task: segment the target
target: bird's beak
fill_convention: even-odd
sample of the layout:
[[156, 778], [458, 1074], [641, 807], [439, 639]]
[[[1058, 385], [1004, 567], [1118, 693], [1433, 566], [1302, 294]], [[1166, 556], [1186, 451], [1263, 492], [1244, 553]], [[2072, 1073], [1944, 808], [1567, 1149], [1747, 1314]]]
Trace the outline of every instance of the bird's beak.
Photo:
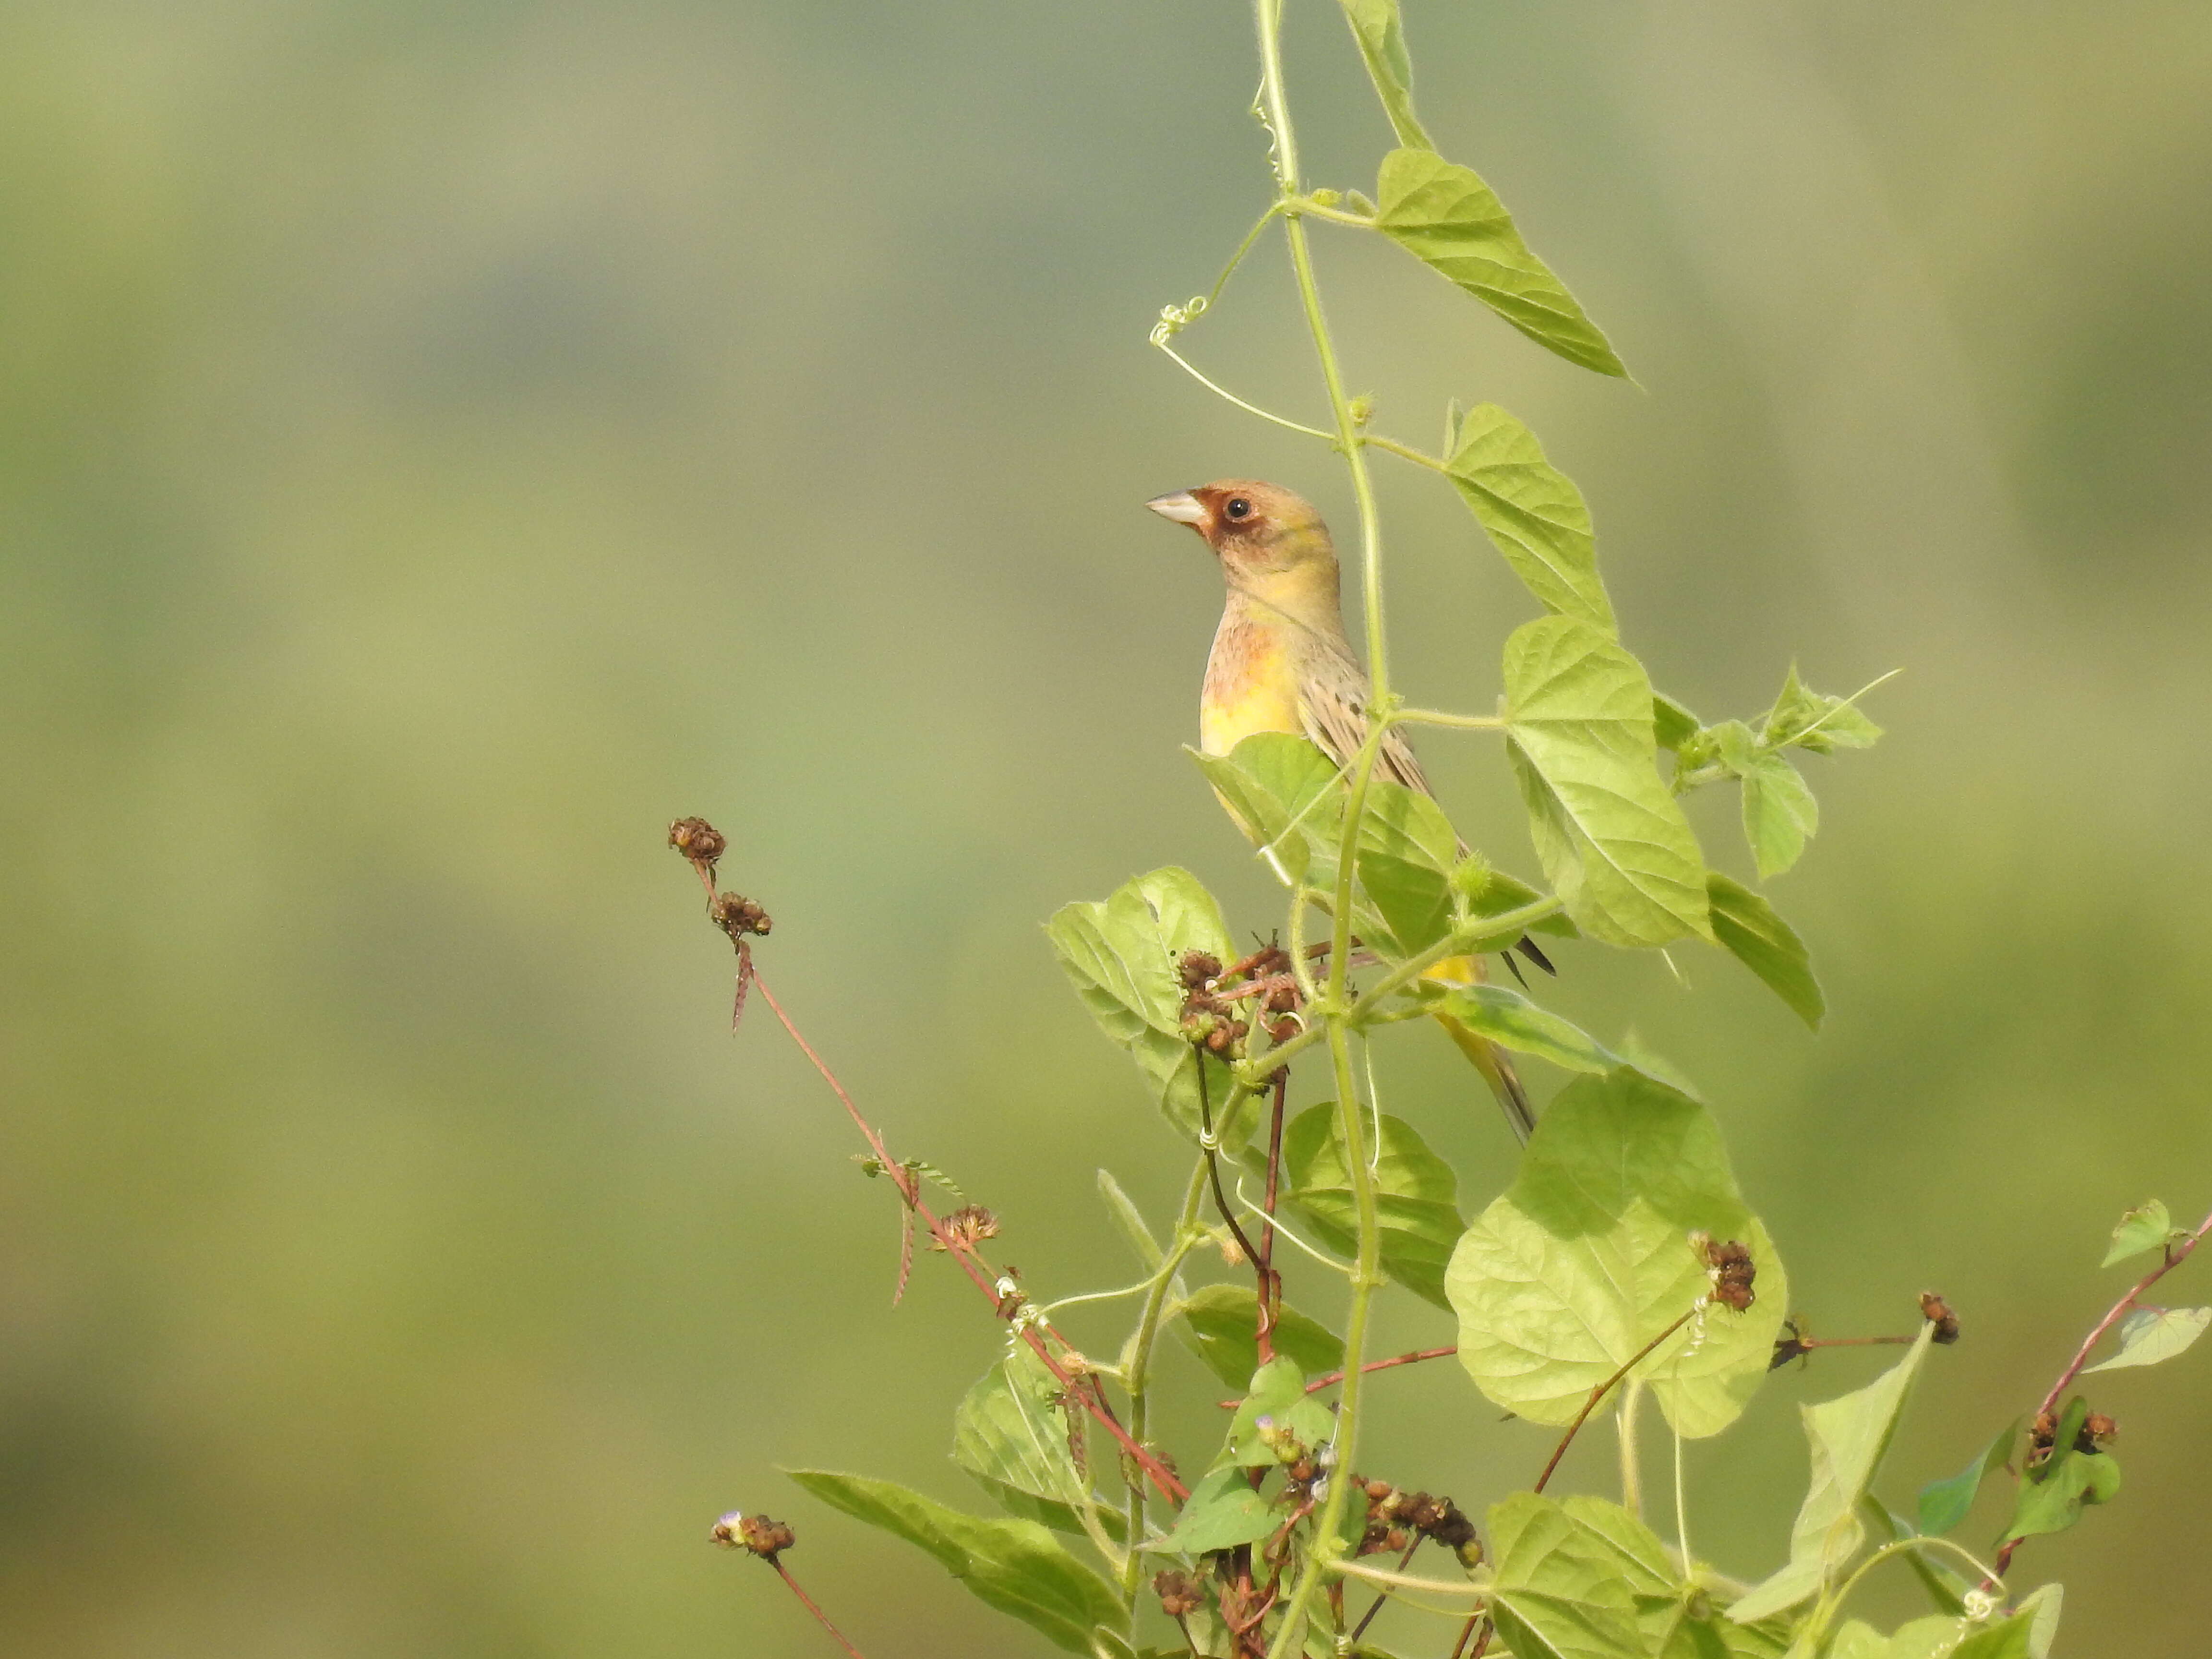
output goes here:
[[1149, 500], [1145, 504], [1149, 509], [1167, 519], [1202, 531], [1208, 515], [1206, 507], [1188, 490], [1164, 495]]

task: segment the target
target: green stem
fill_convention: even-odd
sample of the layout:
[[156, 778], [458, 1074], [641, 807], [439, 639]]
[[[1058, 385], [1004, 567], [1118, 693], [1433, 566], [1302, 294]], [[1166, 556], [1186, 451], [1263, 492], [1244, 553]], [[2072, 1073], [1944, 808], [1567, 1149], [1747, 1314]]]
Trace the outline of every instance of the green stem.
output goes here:
[[[1359, 519], [1362, 551], [1362, 593], [1364, 608], [1372, 705], [1384, 704], [1389, 690], [1382, 600], [1379, 511], [1363, 449], [1364, 435], [1353, 417], [1323, 310], [1303, 219], [1294, 213], [1285, 214], [1284, 222], [1294, 275], [1337, 428], [1338, 440], [1351, 473]], [[1280, 0], [1255, 0], [1263, 75], [1261, 98], [1275, 145], [1274, 164], [1279, 194], [1294, 204], [1302, 194], [1295, 133], [1289, 113], [1280, 52]]]
[[[1147, 1431], [1149, 1370], [1152, 1347], [1178, 1266], [1204, 1235], [1196, 1224], [1206, 1186], [1207, 1160], [1203, 1153], [1192, 1175], [1173, 1237], [1142, 1313], [1132, 1343], [1125, 1381], [1129, 1415], [1128, 1430], [1133, 1440], [1142, 1445]], [[1129, 1482], [1125, 1543], [1128, 1551], [1122, 1575], [1123, 1601], [1133, 1609], [1139, 1590], [1142, 1562], [1139, 1546], [1144, 1532], [1146, 1487], [1142, 1479]]]
[[1334, 1464], [1328, 1495], [1315, 1521], [1305, 1562], [1286, 1602], [1267, 1659], [1280, 1659], [1298, 1650], [1306, 1607], [1327, 1571], [1342, 1549], [1339, 1529], [1352, 1486], [1364, 1376], [1362, 1365], [1373, 1291], [1383, 1280], [1379, 1267], [1380, 1234], [1375, 1184], [1364, 1146], [1364, 1125], [1353, 1079], [1345, 1020], [1340, 1012], [1327, 1023], [1337, 1092], [1337, 1120], [1353, 1192], [1358, 1245], [1344, 1346], [1344, 1374], [1333, 1447]]
[[1395, 722], [1428, 725], [1466, 730], [1504, 730], [1509, 723], [1504, 716], [1477, 716], [1437, 710], [1406, 708], [1399, 711], [1395, 717]]
[[1310, 216], [1334, 222], [1365, 229], [1375, 229], [1376, 222], [1370, 216], [1321, 204], [1309, 196], [1286, 204], [1288, 210], [1302, 216]]
[[1381, 449], [1435, 471], [1444, 472], [1449, 471], [1447, 462], [1399, 441], [1380, 434], [1370, 434], [1365, 438], [1369, 445]]

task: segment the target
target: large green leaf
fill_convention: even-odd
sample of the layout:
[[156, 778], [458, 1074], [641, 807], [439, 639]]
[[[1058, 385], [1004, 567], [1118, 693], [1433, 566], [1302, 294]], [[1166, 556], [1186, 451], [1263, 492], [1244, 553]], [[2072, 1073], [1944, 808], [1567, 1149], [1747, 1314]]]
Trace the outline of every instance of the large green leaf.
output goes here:
[[1583, 496], [1572, 481], [1549, 463], [1540, 442], [1526, 425], [1496, 404], [1482, 404], [1465, 416], [1445, 470], [1497, 548], [1533, 595], [1549, 611], [1583, 620], [1609, 637], [1617, 632], [1610, 602], [1596, 568], [1593, 523]]
[[[1189, 872], [1170, 866], [1136, 878], [1102, 902], [1083, 902], [1065, 906], [1047, 925], [1048, 938], [1082, 1001], [1108, 1035], [1133, 1054], [1171, 1123], [1195, 1143], [1201, 1123], [1200, 1060], [1179, 1025], [1185, 994], [1177, 975], [1177, 960], [1185, 951], [1201, 950], [1226, 963], [1236, 951], [1216, 902]], [[1235, 1147], [1249, 1131], [1255, 1112], [1248, 1109], [1232, 1123], [1223, 1124], [1221, 1109], [1231, 1095], [1231, 1077], [1225, 1065], [1207, 1055], [1203, 1084], [1224, 1143]]]
[[[1456, 1206], [1456, 1176], [1407, 1123], [1386, 1115], [1380, 1119], [1379, 1146], [1370, 1150], [1380, 1227], [1380, 1257], [1383, 1270], [1405, 1288], [1443, 1308], [1451, 1306], [1444, 1289], [1444, 1272], [1464, 1224]], [[1319, 1243], [1350, 1258], [1357, 1250], [1357, 1208], [1334, 1103], [1325, 1103], [1302, 1112], [1286, 1127], [1284, 1145], [1285, 1199], [1299, 1212]]]
[[2100, 1267], [2109, 1267], [2164, 1245], [2173, 1230], [2169, 1212], [2163, 1200], [2154, 1199], [2124, 1213], [2112, 1231], [2112, 1243]]
[[1524, 623], [1509, 640], [1504, 657], [1510, 745], [1540, 858], [1570, 917], [1589, 936], [1625, 945], [1657, 945], [1689, 934], [1711, 937], [1705, 871], [1695, 839], [1677, 801], [1657, 775], [1650, 683], [1637, 659], [1588, 623], [1565, 616]]
[[1719, 872], [1708, 872], [1707, 884], [1711, 928], [1717, 940], [1778, 995], [1812, 1029], [1818, 1030], [1825, 1013], [1825, 998], [1811, 969], [1808, 951], [1800, 938], [1764, 897]]
[[[1251, 1285], [1215, 1285], [1205, 1286], [1174, 1305], [1171, 1313], [1198, 1357], [1227, 1386], [1243, 1389], [1259, 1365], [1256, 1342], [1257, 1297]], [[1273, 1340], [1277, 1351], [1311, 1374], [1327, 1373], [1342, 1366], [1343, 1340], [1313, 1319], [1288, 1306], [1279, 1308]]]
[[979, 1599], [1029, 1625], [1066, 1651], [1092, 1654], [1096, 1630], [1127, 1633], [1129, 1620], [1114, 1586], [1070, 1553], [1041, 1525], [1024, 1520], [984, 1519], [957, 1511], [894, 1483], [827, 1471], [803, 1470], [788, 1473], [807, 1492], [850, 1516], [905, 1539], [930, 1553]]
[[1493, 1505], [1488, 1515], [1492, 1573], [1492, 1616], [1515, 1659], [1641, 1659], [1647, 1653], [1628, 1583], [1623, 1580], [1618, 1553], [1553, 1499], [1523, 1492]]
[[2086, 1370], [2092, 1372], [2154, 1364], [2177, 1356], [2194, 1344], [2212, 1321], [2212, 1308], [2137, 1308], [2124, 1317], [2118, 1330], [2121, 1346], [2117, 1354]]
[[1704, 1106], [1641, 1072], [1623, 1067], [1573, 1082], [1551, 1103], [1525, 1153], [1519, 1179], [1463, 1236], [1451, 1260], [1446, 1284], [1460, 1322], [1460, 1358], [1486, 1395], [1499, 1405], [1534, 1421], [1561, 1425], [1575, 1418], [1591, 1394], [1708, 1292], [1708, 1270], [1688, 1241], [1693, 1229], [1747, 1244], [1757, 1270], [1756, 1303], [1743, 1314], [1712, 1304], [1638, 1364], [1675, 1431], [1691, 1437], [1713, 1435], [1735, 1419], [1762, 1381], [1788, 1301], [1787, 1279], [1765, 1230], [1742, 1204], [1716, 1126]]
[[1836, 1577], [1864, 1541], [1864, 1525], [1857, 1512], [1893, 1438], [1909, 1393], [1928, 1352], [1935, 1327], [1927, 1323], [1899, 1364], [1864, 1388], [1835, 1400], [1801, 1408], [1810, 1449], [1811, 1480], [1792, 1531], [1790, 1561], [1732, 1607], [1729, 1617], [1746, 1623], [1784, 1611], [1808, 1598]]
[[1415, 113], [1412, 95], [1412, 68], [1404, 38], [1398, 0], [1342, 0], [1343, 7], [1370, 77], [1400, 144], [1426, 150], [1434, 147]]
[[1495, 192], [1471, 169], [1445, 161], [1426, 148], [1401, 148], [1385, 158], [1378, 178], [1376, 228], [1535, 341], [1571, 361], [1603, 374], [1625, 376], [1627, 372], [1607, 340], [1554, 274], [1529, 250]]
[[1566, 1019], [1545, 1009], [1513, 988], [1491, 983], [1453, 988], [1437, 1001], [1437, 1010], [1501, 1046], [1541, 1058], [1570, 1071], [1601, 1073], [1622, 1064], [1622, 1060]]
[[[953, 1458], [1012, 1512], [1066, 1533], [1084, 1530], [1078, 1513], [1089, 1492], [1088, 1472], [1078, 1468], [1070, 1441], [1067, 1415], [1056, 1402], [1060, 1385], [1031, 1349], [1019, 1343], [969, 1390], [955, 1413]], [[1121, 1516], [1092, 1505], [1101, 1524], [1118, 1534]]]

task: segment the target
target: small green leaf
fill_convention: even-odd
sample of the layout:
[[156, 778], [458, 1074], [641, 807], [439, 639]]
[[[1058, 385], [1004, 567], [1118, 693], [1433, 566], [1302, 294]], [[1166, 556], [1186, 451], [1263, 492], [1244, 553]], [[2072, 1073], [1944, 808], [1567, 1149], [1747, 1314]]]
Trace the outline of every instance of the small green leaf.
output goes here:
[[[1407, 1123], [1386, 1115], [1380, 1119], [1379, 1145], [1370, 1150], [1379, 1223], [1381, 1264], [1390, 1277], [1414, 1294], [1443, 1308], [1451, 1305], [1444, 1291], [1444, 1272], [1464, 1224], [1456, 1206], [1456, 1176]], [[1357, 1208], [1334, 1103], [1324, 1103], [1300, 1113], [1286, 1127], [1284, 1144], [1285, 1200], [1299, 1212], [1318, 1243], [1350, 1258], [1356, 1251]]]
[[2173, 1229], [2167, 1206], [2160, 1200], [2154, 1199], [2124, 1213], [2112, 1232], [2112, 1243], [2100, 1267], [2107, 1267], [2165, 1245]]
[[1802, 685], [1793, 665], [1776, 702], [1761, 724], [1761, 743], [1769, 749], [1796, 744], [1815, 753], [1827, 754], [1838, 748], [1869, 748], [1882, 734], [1882, 731], [1850, 701], [1812, 692]]
[[[1470, 902], [1469, 909], [1474, 920], [1502, 915], [1526, 908], [1541, 896], [1534, 888], [1494, 867], [1489, 872], [1487, 883]], [[1547, 933], [1571, 939], [1581, 937], [1578, 928], [1563, 914], [1557, 911], [1521, 931]], [[1477, 940], [1469, 949], [1479, 954], [1510, 947], [1519, 933], [1500, 933]]]
[[1554, 274], [1529, 250], [1494, 191], [1472, 170], [1446, 161], [1425, 148], [1401, 148], [1384, 158], [1378, 179], [1376, 229], [1493, 310], [1525, 335], [1568, 360], [1603, 374], [1625, 376], [1627, 372], [1607, 340]]
[[1491, 1401], [1534, 1422], [1564, 1425], [1580, 1412], [1591, 1392], [1678, 1320], [1709, 1290], [1705, 1267], [1687, 1241], [1692, 1229], [1747, 1244], [1757, 1270], [1756, 1303], [1744, 1314], [1711, 1304], [1640, 1362], [1638, 1370], [1680, 1434], [1708, 1437], [1733, 1421], [1763, 1380], [1788, 1300], [1787, 1277], [1765, 1231], [1742, 1204], [1711, 1115], [1702, 1106], [1660, 1082], [1626, 1067], [1574, 1081], [1552, 1102], [1526, 1152], [1519, 1180], [1464, 1235], [1450, 1261], [1447, 1285], [1460, 1321], [1461, 1362]]
[[1246, 1395], [1237, 1407], [1218, 1462], [1249, 1468], [1272, 1468], [1279, 1461], [1273, 1448], [1267, 1444], [1261, 1431], [1264, 1422], [1272, 1431], [1289, 1433], [1310, 1450], [1334, 1438], [1334, 1421], [1331, 1410], [1307, 1395], [1304, 1371], [1292, 1359], [1280, 1356], [1259, 1367], [1252, 1375]]
[[1543, 1058], [1570, 1071], [1604, 1073], [1624, 1062], [1566, 1019], [1539, 1006], [1522, 993], [1503, 985], [1480, 984], [1452, 989], [1437, 1002], [1437, 1010], [1504, 1047]]
[[1492, 1615], [1516, 1659], [1639, 1659], [1645, 1652], [1629, 1589], [1620, 1576], [1617, 1556], [1557, 1502], [1533, 1492], [1517, 1493], [1491, 1508], [1488, 1517], [1492, 1569]]
[[1197, 1555], [1262, 1540], [1278, 1528], [1282, 1518], [1270, 1501], [1252, 1487], [1245, 1468], [1231, 1465], [1215, 1469], [1198, 1481], [1170, 1531], [1143, 1546], [1148, 1552]]
[[1655, 690], [1653, 699], [1656, 744], [1662, 750], [1679, 751], [1686, 743], [1695, 738], [1702, 728], [1698, 717], [1677, 700]]
[[1825, 998], [1811, 969], [1808, 952], [1799, 937], [1764, 897], [1719, 872], [1708, 872], [1707, 884], [1712, 931], [1718, 942], [1777, 994], [1812, 1030], [1818, 1030], [1825, 1013]]
[[2195, 1343], [2212, 1321], [2212, 1308], [2160, 1309], [2138, 1308], [2124, 1317], [2118, 1328], [2120, 1351], [2112, 1358], [2087, 1368], [2087, 1372], [2150, 1365], [2177, 1356]]
[[[1200, 1060], [1179, 1029], [1184, 992], [1177, 975], [1176, 961], [1184, 951], [1199, 949], [1227, 962], [1237, 953], [1215, 900], [1189, 872], [1171, 866], [1137, 878], [1102, 902], [1078, 902], [1065, 907], [1047, 924], [1048, 939], [1085, 1005], [1108, 1036], [1128, 1049], [1150, 1081], [1168, 1120], [1194, 1144], [1201, 1133]], [[1205, 1060], [1204, 1088], [1224, 1145], [1240, 1146], [1257, 1112], [1247, 1109], [1234, 1123], [1221, 1122], [1221, 1109], [1232, 1091], [1228, 1068], [1209, 1054]]]
[[[1083, 1530], [1078, 1511], [1087, 1496], [1088, 1479], [1074, 1464], [1065, 1413], [1055, 1402], [1060, 1389], [1057, 1381], [1027, 1346], [1018, 1346], [969, 1390], [955, 1413], [953, 1459], [1012, 1512], [1066, 1533]], [[1120, 1516], [1101, 1511], [1100, 1520], [1119, 1528]]]
[[[1257, 1297], [1251, 1285], [1214, 1285], [1204, 1287], [1176, 1304], [1172, 1310], [1200, 1360], [1227, 1386], [1242, 1389], [1259, 1365], [1255, 1338]], [[1342, 1340], [1308, 1316], [1286, 1305], [1279, 1310], [1273, 1340], [1277, 1350], [1311, 1375], [1338, 1370], [1344, 1361]]]
[[1412, 69], [1405, 41], [1397, 0], [1342, 0], [1343, 8], [1376, 92], [1400, 143], [1423, 150], [1434, 148], [1414, 112], [1411, 89]]
[[2007, 1465], [2021, 1425], [2016, 1420], [1999, 1433], [1981, 1454], [1956, 1476], [1930, 1483], [1921, 1490], [1917, 1504], [1917, 1529], [1923, 1535], [1939, 1536], [1952, 1531], [1966, 1519], [1983, 1480]]
[[1794, 765], [1777, 754], [1766, 753], [1752, 756], [1741, 771], [1741, 811], [1745, 835], [1762, 880], [1786, 872], [1801, 858], [1807, 840], [1818, 831], [1818, 803]]
[[1864, 1541], [1864, 1527], [1857, 1512], [1893, 1438], [1908, 1395], [1930, 1346], [1933, 1325], [1926, 1325], [1899, 1364], [1865, 1387], [1838, 1399], [1802, 1408], [1811, 1456], [1811, 1480], [1792, 1530], [1790, 1561], [1729, 1608], [1729, 1617], [1739, 1622], [1753, 1622], [1796, 1606], [1832, 1581]]
[[800, 1470], [788, 1473], [808, 1492], [859, 1520], [890, 1532], [928, 1552], [981, 1601], [1028, 1624], [1065, 1650], [1085, 1655], [1094, 1653], [1093, 1632], [1101, 1626], [1117, 1633], [1128, 1631], [1128, 1618], [1113, 1586], [1070, 1553], [1042, 1527], [1030, 1521], [986, 1519], [957, 1511], [893, 1483], [826, 1471]]
[[1705, 866], [1682, 809], [1657, 774], [1649, 681], [1637, 659], [1585, 622], [1554, 616], [1524, 624], [1510, 638], [1504, 655], [1510, 748], [1540, 860], [1570, 917], [1591, 937], [1625, 945], [1658, 945], [1690, 933], [1711, 938]]
[[1525, 424], [1496, 404], [1484, 404], [1468, 413], [1460, 427], [1457, 445], [1449, 452], [1446, 471], [1501, 554], [1534, 596], [1553, 613], [1577, 617], [1610, 638], [1617, 632], [1610, 601], [1596, 569], [1593, 523], [1586, 502], [1571, 480], [1550, 464], [1538, 440]]

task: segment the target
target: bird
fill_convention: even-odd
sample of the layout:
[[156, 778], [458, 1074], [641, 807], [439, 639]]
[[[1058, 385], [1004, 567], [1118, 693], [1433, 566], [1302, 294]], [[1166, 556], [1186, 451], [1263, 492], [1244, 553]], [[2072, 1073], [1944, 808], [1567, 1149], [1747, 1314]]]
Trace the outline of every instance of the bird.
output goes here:
[[[1200, 707], [1200, 752], [1225, 757], [1244, 738], [1262, 732], [1304, 735], [1340, 767], [1349, 763], [1367, 738], [1370, 681], [1346, 635], [1342, 619], [1339, 562], [1326, 524], [1313, 506], [1287, 489], [1256, 480], [1228, 479], [1153, 497], [1144, 504], [1153, 512], [1194, 531], [1216, 554], [1225, 583], [1226, 600], [1206, 665]], [[1496, 1046], [1455, 1019], [1440, 1012], [1436, 1018], [1487, 1081], [1516, 1135], [1525, 1144], [1536, 1126], [1534, 1109], [1510, 1060]], [[1385, 733], [1374, 761], [1376, 774], [1425, 794], [1434, 793], [1409, 744], [1396, 728]], [[1468, 955], [1439, 963], [1425, 977], [1449, 986], [1480, 983], [1486, 978], [1480, 957]], [[1551, 965], [1530, 941], [1522, 941], [1526, 955], [1548, 970]]]

